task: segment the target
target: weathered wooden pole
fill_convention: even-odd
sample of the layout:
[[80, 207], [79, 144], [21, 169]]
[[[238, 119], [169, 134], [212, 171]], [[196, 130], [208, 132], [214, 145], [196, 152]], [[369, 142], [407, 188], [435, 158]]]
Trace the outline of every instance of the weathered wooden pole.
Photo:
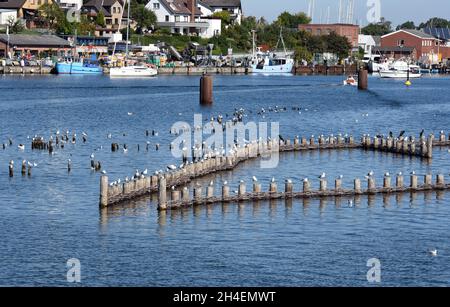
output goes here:
[[288, 179], [285, 182], [285, 193], [288, 194], [292, 194], [293, 190], [293, 185], [292, 180]]
[[103, 175], [102, 177], [101, 175], [100, 186], [100, 207], [103, 208], [107, 207], [108, 205], [108, 177]]
[[162, 175], [159, 179], [159, 186], [158, 184], [159, 195], [158, 206], [158, 210], [166, 210], [167, 208], [167, 191], [166, 178], [163, 176]]
[[360, 194], [362, 190], [361, 189], [361, 180], [359, 178], [355, 178], [357, 179], [354, 179], [354, 190], [356, 194]]
[[365, 69], [361, 68], [358, 72], [358, 89], [361, 90], [367, 90], [368, 88], [368, 71]]
[[244, 181], [241, 181], [239, 185], [238, 191], [238, 195], [240, 199], [241, 198], [245, 196], [246, 192], [246, 186]]
[[14, 175], [14, 162], [12, 159], [9, 163], [9, 177], [13, 177]]
[[212, 76], [205, 74], [204, 73], [200, 80], [200, 104], [203, 105], [211, 105], [213, 102], [213, 83]]
[[230, 192], [230, 188], [226, 182], [224, 182], [222, 188], [222, 200], [227, 200], [229, 198]]
[[399, 174], [398, 174], [396, 178], [396, 187], [401, 189], [402, 187], [403, 189], [404, 183], [404, 179], [403, 175]]
[[418, 185], [418, 179], [417, 175], [413, 174], [411, 174], [410, 183], [410, 187], [413, 189], [417, 189]]

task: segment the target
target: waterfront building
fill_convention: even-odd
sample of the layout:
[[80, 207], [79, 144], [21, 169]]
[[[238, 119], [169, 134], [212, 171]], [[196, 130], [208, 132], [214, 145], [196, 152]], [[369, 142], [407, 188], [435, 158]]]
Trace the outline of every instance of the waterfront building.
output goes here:
[[10, 20], [13, 20], [15, 22], [17, 19], [17, 11], [13, 9], [0, 9], [0, 26], [3, 26], [8, 24]]
[[377, 46], [377, 42], [376, 41], [372, 35], [367, 35], [359, 34], [358, 37], [358, 46], [363, 49], [365, 54], [372, 54], [372, 49]]
[[0, 57], [7, 55], [9, 50], [12, 56], [17, 55], [32, 55], [36, 56], [41, 55], [48, 55], [63, 56], [68, 54], [72, 48], [71, 44], [66, 40], [57, 36], [51, 35], [36, 35], [14, 34], [9, 35], [9, 41], [8, 39], [8, 35], [4, 34], [0, 34]]
[[83, 4], [83, 0], [55, 0], [61, 9], [66, 10], [79, 10], [82, 8]]
[[387, 34], [381, 37], [381, 48], [394, 48], [398, 50], [406, 49], [407, 48], [417, 50], [412, 56], [412, 59], [418, 61], [422, 62], [426, 60], [432, 64], [438, 63], [450, 58], [450, 47], [447, 46], [445, 41], [423, 31], [410, 29], [403, 29]]
[[224, 11], [226, 11], [230, 13], [231, 20], [234, 24], [235, 23], [241, 24], [242, 18], [242, 13], [243, 15], [242, 9], [241, 0], [201, 0], [199, 1], [200, 5], [205, 5], [210, 8], [211, 12], [214, 13]]
[[301, 31], [305, 31], [317, 36], [322, 35], [327, 35], [333, 32], [341, 36], [346, 37], [352, 46], [353, 50], [357, 50], [359, 46], [359, 26], [351, 24], [300, 24], [297, 28]]

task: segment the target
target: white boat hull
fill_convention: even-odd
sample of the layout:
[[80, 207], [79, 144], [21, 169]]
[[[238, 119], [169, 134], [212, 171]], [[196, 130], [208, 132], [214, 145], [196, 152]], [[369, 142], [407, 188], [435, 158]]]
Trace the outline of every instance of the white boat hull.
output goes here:
[[141, 66], [127, 66], [125, 67], [115, 67], [110, 69], [110, 77], [151, 77], [157, 75], [157, 69]]
[[292, 63], [289, 63], [281, 65], [265, 66], [261, 67], [263, 68], [258, 68], [258, 65], [252, 65], [252, 72], [255, 73], [267, 73], [265, 74], [274, 73], [282, 73], [286, 74], [287, 73], [291, 73], [293, 68], [293, 64]]
[[[408, 78], [408, 73], [405, 71], [380, 71], [379, 73], [381, 78], [400, 78], [404, 79]], [[409, 74], [409, 78], [420, 78], [422, 74], [418, 73], [414, 73], [410, 72]]]

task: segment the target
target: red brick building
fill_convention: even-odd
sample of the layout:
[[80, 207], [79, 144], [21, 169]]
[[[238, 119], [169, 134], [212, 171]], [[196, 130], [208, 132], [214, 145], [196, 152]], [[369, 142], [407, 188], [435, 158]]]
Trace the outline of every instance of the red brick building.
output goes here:
[[440, 62], [449, 58], [450, 58], [450, 47], [446, 46], [444, 41], [440, 40], [429, 34], [418, 30], [403, 29], [386, 35], [381, 37], [381, 48], [411, 48], [416, 50], [415, 54], [412, 56], [414, 60], [418, 60], [428, 58], [435, 62]]
[[345, 36], [351, 44], [353, 48], [358, 48], [358, 44], [359, 26], [350, 24], [302, 24], [298, 26], [298, 29], [311, 33], [313, 35], [327, 35], [333, 32], [341, 36]]

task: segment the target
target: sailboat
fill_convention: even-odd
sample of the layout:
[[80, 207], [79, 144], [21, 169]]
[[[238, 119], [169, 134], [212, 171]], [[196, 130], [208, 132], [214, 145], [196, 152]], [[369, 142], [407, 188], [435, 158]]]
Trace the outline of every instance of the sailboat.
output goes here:
[[280, 37], [277, 44], [276, 48], [277, 50], [280, 40], [282, 44], [284, 51], [284, 56], [280, 58], [277, 54], [268, 52], [269, 53], [264, 53], [259, 49], [257, 50], [255, 46], [255, 31], [253, 31], [253, 52], [251, 64], [252, 69], [253, 73], [270, 73], [268, 74], [277, 73], [291, 73], [294, 65], [294, 59], [288, 58], [284, 41], [282, 34], [282, 28], [280, 28]]
[[[142, 65], [143, 66], [135, 65], [119, 67], [114, 67], [110, 69], [110, 77], [149, 77], [157, 75], [157, 70], [153, 68]], [[126, 45], [126, 49], [125, 64], [128, 57], [129, 32], [130, 22], [130, 10], [131, 2], [132, 1], [128, 0], [127, 9], [128, 7], [127, 16], [127, 26]]]

